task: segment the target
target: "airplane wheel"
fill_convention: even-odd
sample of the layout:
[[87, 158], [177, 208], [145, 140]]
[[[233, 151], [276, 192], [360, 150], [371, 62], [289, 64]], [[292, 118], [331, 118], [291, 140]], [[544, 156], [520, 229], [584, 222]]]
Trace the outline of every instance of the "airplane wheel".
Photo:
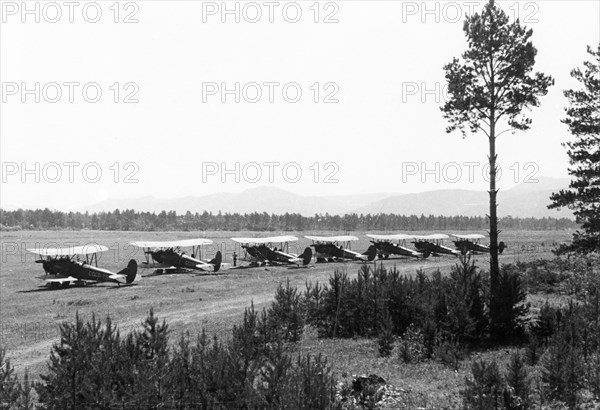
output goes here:
[[316, 258], [316, 262], [319, 263], [324, 263], [326, 262], [325, 258], [324, 258], [318, 257], [320, 258]]
[[70, 284], [69, 282], [65, 282], [61, 284], [62, 286], [62, 288], [67, 288], [71, 285]]
[[384, 257], [382, 254], [378, 254], [378, 258], [381, 259], [385, 258]]
[[336, 261], [332, 258], [329, 258], [328, 261], [330, 262], [334, 262]]
[[389, 255], [385, 255], [384, 258], [387, 259], [389, 258]]

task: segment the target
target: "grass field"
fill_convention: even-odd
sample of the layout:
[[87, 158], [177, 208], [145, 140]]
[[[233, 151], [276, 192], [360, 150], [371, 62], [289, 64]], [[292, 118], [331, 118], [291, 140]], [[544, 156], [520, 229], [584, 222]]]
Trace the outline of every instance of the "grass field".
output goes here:
[[[47, 289], [39, 277], [44, 275], [41, 267], [25, 249], [48, 246], [65, 246], [95, 242], [108, 246], [110, 250], [99, 257], [99, 266], [117, 271], [125, 267], [131, 257], [142, 263], [144, 257], [142, 250], [127, 245], [132, 240], [170, 240], [201, 237], [213, 239], [216, 246], [206, 251], [210, 258], [217, 246], [224, 253], [224, 261], [230, 262], [233, 251], [241, 255], [239, 247], [228, 237], [294, 235], [301, 239], [290, 245], [289, 252], [300, 252], [311, 243], [302, 236], [306, 234], [336, 235], [330, 232], [170, 232], [42, 231], [2, 232], [2, 260], [0, 272], [0, 338], [18, 372], [28, 368], [32, 376], [42, 372], [52, 346], [58, 339], [58, 325], [65, 320], [72, 320], [77, 312], [87, 318], [93, 314], [102, 318], [109, 314], [123, 334], [140, 324], [151, 306], [159, 317], [167, 319], [174, 336], [184, 331], [194, 334], [204, 326], [210, 334], [228, 335], [233, 323], [239, 320], [244, 309], [252, 303], [259, 309], [268, 306], [278, 285], [289, 280], [292, 285], [303, 288], [306, 281], [326, 282], [335, 269], [345, 269], [351, 277], [357, 274], [361, 263], [355, 262], [312, 265], [306, 268], [284, 267], [264, 267], [223, 271], [220, 275], [175, 274], [142, 277], [134, 286], [124, 287], [108, 284], [53, 290]], [[420, 365], [403, 365], [395, 358], [382, 359], [378, 357], [375, 342], [366, 340], [320, 340], [308, 331], [298, 348], [316, 353], [321, 352], [328, 356], [338, 375], [347, 374], [377, 373], [396, 386], [411, 392], [415, 406], [429, 407], [433, 403], [452, 402], [469, 366], [463, 366], [461, 371], [455, 372], [435, 363]], [[509, 245], [500, 260], [504, 263], [550, 257], [553, 244], [570, 240], [571, 232], [514, 232], [502, 232], [501, 239]], [[413, 274], [421, 267], [428, 273], [438, 269], [446, 273], [457, 261], [456, 257], [444, 256], [425, 260], [391, 259], [380, 262], [387, 266], [396, 266], [403, 274]], [[363, 232], [354, 232], [361, 240], [352, 244], [354, 250], [364, 252], [370, 243]], [[485, 269], [490, 261], [484, 256], [477, 256], [477, 264]]]

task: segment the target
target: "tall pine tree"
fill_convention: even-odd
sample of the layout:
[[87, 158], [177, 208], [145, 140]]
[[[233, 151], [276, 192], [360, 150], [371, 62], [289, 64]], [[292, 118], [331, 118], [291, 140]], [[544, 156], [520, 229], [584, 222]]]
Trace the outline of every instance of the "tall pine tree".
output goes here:
[[[540, 105], [538, 97], [547, 94], [547, 88], [553, 84], [553, 78], [542, 73], [532, 73], [537, 51], [530, 40], [533, 31], [521, 25], [519, 21], [510, 22], [507, 14], [490, 0], [481, 13], [476, 13], [466, 18], [463, 29], [467, 38], [468, 48], [462, 55], [462, 59], [455, 58], [444, 67], [448, 88], [449, 99], [442, 108], [443, 115], [450, 123], [446, 131], [449, 133], [459, 129], [465, 137], [468, 129], [471, 133], [482, 132], [489, 140], [489, 214], [491, 299], [490, 304], [490, 314], [492, 325], [497, 321], [499, 303], [497, 293], [499, 284], [497, 190], [496, 186], [497, 168], [496, 140], [503, 132], [530, 129], [531, 118], [523, 114], [524, 109]], [[504, 124], [508, 129], [496, 132]]]
[[569, 105], [566, 109], [566, 118], [561, 121], [569, 126], [569, 130], [575, 137], [574, 141], [565, 143], [570, 162], [569, 174], [573, 177], [568, 189], [552, 194], [551, 198], [553, 202], [548, 208], [556, 208], [567, 207], [574, 210], [574, 214], [583, 231], [577, 231], [573, 236], [573, 242], [569, 245], [559, 248], [559, 252], [572, 252], [587, 253], [600, 250], [600, 43], [596, 51], [588, 46], [588, 52], [595, 61], [584, 61], [584, 72], [579, 68], [572, 70], [571, 76], [581, 83], [584, 88], [577, 90], [567, 90], [563, 93], [569, 101]]

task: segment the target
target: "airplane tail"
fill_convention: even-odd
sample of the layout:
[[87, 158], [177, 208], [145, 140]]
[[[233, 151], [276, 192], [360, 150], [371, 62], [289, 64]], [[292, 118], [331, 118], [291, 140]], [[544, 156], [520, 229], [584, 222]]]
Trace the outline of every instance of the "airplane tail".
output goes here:
[[498, 244], [498, 248], [499, 254], [502, 254], [505, 248], [507, 248], [507, 247], [503, 241], [502, 241]]
[[128, 264], [126, 268], [117, 273], [126, 276], [126, 282], [127, 284], [131, 284], [135, 279], [137, 274], [137, 262], [133, 259], [131, 259]]
[[312, 259], [313, 253], [311, 248], [310, 247], [306, 247], [303, 253], [304, 254], [299, 255], [299, 258], [302, 259], [303, 263], [304, 266], [308, 265]]
[[374, 260], [376, 258], [377, 254], [377, 249], [375, 245], [371, 245], [363, 255], [366, 255], [369, 262]]
[[214, 265], [214, 271], [215, 273], [218, 272], [221, 266], [222, 260], [222, 255], [220, 251], [217, 251], [217, 252], [214, 258], [207, 263]]

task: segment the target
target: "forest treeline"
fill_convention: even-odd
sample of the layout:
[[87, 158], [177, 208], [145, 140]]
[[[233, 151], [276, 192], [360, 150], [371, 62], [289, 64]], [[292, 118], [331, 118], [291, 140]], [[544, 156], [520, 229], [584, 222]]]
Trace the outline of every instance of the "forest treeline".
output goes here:
[[[400, 230], [409, 231], [448, 230], [486, 230], [488, 226], [487, 216], [453, 216], [377, 214], [361, 214], [331, 215], [327, 213], [309, 216], [293, 213], [286, 213], [282, 215], [264, 213], [194, 213], [178, 214], [174, 211], [156, 213], [131, 210], [91, 213], [53, 211], [47, 209], [27, 210], [20, 209], [11, 211], [0, 210], [0, 223], [2, 229], [27, 230], [43, 230], [50, 229], [142, 231], [195, 231], [212, 230], [235, 231], [313, 231], [317, 230], [340, 231], [379, 231]], [[566, 218], [514, 218], [509, 216], [500, 219], [501, 229], [518, 230], [560, 230], [575, 229], [579, 226], [573, 220]]]

